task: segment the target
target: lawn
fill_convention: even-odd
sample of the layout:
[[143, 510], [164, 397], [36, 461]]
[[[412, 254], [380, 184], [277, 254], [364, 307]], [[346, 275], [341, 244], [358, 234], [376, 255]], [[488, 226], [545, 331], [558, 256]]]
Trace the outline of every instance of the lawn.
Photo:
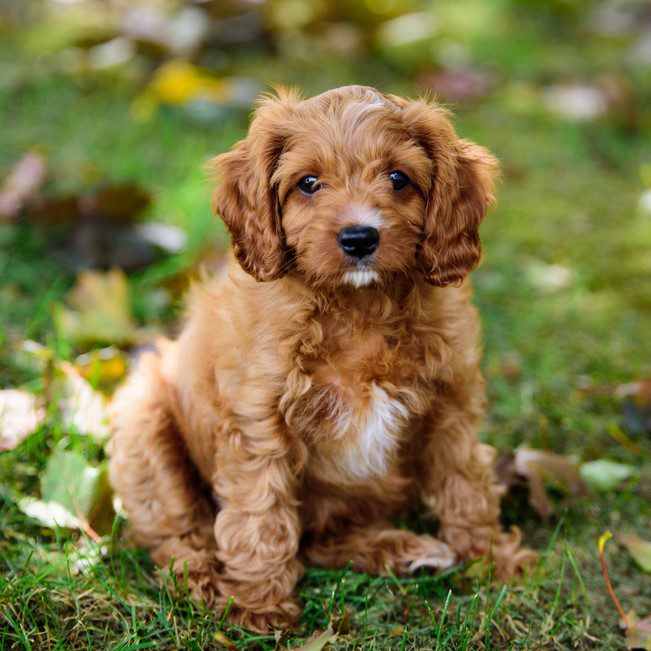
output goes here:
[[[570, 498], [562, 485], [547, 486], [555, 511], [546, 522], [528, 505], [525, 487], [514, 488], [505, 499], [504, 520], [522, 526], [527, 544], [541, 551], [540, 565], [521, 582], [502, 587], [483, 564], [457, 568], [445, 574], [402, 579], [308, 568], [298, 590], [306, 606], [295, 631], [262, 637], [235, 628], [191, 601], [171, 598], [147, 555], [130, 545], [128, 524], [119, 515], [105, 535], [97, 537], [73, 528], [46, 527], [20, 509], [20, 497], [39, 497], [39, 481], [54, 451], [75, 451], [94, 464], [104, 461], [103, 443], [69, 427], [51, 399], [48, 373], [23, 351], [26, 339], [42, 344], [50, 357], [46, 369], [65, 361], [78, 364], [78, 355], [99, 344], [79, 344], [54, 318], [75, 283], [77, 261], [66, 245], [70, 232], [59, 223], [0, 222], [0, 389], [18, 387], [50, 400], [45, 422], [17, 446], [0, 453], [0, 648], [297, 648], [316, 631], [335, 630], [337, 649], [522, 648], [625, 648], [626, 640], [604, 582], [596, 542], [607, 529], [616, 536], [605, 548], [610, 578], [623, 607], [645, 617], [651, 610], [651, 583], [617, 538], [632, 533], [649, 538], [651, 483], [647, 431], [635, 429], [617, 387], [651, 377], [651, 208], [641, 207], [640, 198], [651, 189], [651, 64], [631, 64], [629, 37], [591, 33], [592, 14], [570, 11], [573, 2], [535, 3], [463, 3], [486, 20], [463, 43], [468, 61], [491, 73], [490, 91], [453, 105], [458, 133], [488, 146], [503, 162], [499, 204], [482, 227], [486, 260], [474, 274], [475, 300], [482, 314], [490, 412], [481, 436], [505, 454], [523, 445], [586, 462], [605, 458], [629, 467], [631, 476], [605, 489]], [[184, 249], [128, 274], [131, 308], [140, 328], [173, 333], [183, 309], [182, 291], [200, 259], [218, 256], [228, 239], [210, 211], [210, 189], [203, 163], [241, 138], [248, 122], [246, 106], [197, 121], [179, 106], [163, 106], [146, 120], [134, 116], [133, 102], [145, 83], [141, 77], [115, 73], [70, 74], [55, 51], [38, 52], [39, 34], [32, 26], [0, 31], [0, 179], [26, 151], [36, 146], [47, 155], [50, 195], [85, 192], [100, 181], [137, 183], [153, 195], [144, 219], [181, 227], [188, 236]], [[309, 94], [355, 81], [400, 94], [415, 94], [417, 74], [390, 56], [324, 57], [250, 50], [230, 56], [229, 72], [257, 82], [297, 84]], [[552, 88], [571, 82], [607, 83], [621, 90], [604, 115], [580, 120], [551, 107]], [[452, 34], [463, 22], [463, 11], [447, 1], [442, 16]], [[434, 523], [419, 521], [408, 525], [430, 531]]]

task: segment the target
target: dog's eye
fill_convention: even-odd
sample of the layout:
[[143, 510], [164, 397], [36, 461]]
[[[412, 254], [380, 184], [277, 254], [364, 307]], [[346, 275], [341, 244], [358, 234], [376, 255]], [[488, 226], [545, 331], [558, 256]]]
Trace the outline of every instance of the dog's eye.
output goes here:
[[399, 191], [405, 188], [409, 184], [409, 180], [407, 176], [403, 173], [398, 171], [394, 171], [389, 174], [393, 187], [393, 191]]
[[321, 188], [317, 178], [313, 176], [306, 176], [300, 180], [297, 186], [301, 192], [308, 195], [312, 195]]

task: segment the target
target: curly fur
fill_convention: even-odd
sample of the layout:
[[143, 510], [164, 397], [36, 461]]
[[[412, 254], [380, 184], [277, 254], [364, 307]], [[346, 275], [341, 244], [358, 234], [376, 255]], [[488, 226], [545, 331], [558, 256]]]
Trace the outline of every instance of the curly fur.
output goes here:
[[[339, 568], [352, 560], [355, 568], [372, 573], [412, 571], [421, 566], [447, 567], [457, 560], [489, 555], [502, 577], [517, 573], [533, 555], [520, 547], [519, 531], [503, 532], [499, 524], [500, 490], [493, 476], [493, 451], [475, 437], [485, 403], [477, 343], [479, 325], [466, 275], [480, 260], [479, 225], [492, 198], [496, 160], [483, 148], [457, 137], [443, 109], [425, 101], [409, 101], [353, 85], [304, 100], [285, 90], [260, 102], [247, 137], [213, 163], [220, 179], [213, 205], [232, 235], [234, 256], [222, 275], [192, 289], [187, 320], [179, 338], [144, 356], [113, 402], [111, 480], [128, 512], [138, 542], [150, 550], [156, 562], [187, 578], [192, 595], [222, 610], [232, 595], [231, 620], [257, 630], [288, 627], [301, 611], [294, 592], [305, 562]], [[380, 230], [380, 246], [368, 260], [347, 259], [336, 242], [342, 226], [370, 223]], [[440, 520], [439, 540], [390, 527], [393, 519], [426, 508]], [[300, 177], [316, 175], [323, 189], [308, 197], [296, 188]], [[394, 192], [388, 174], [396, 168], [411, 178], [410, 186]]]

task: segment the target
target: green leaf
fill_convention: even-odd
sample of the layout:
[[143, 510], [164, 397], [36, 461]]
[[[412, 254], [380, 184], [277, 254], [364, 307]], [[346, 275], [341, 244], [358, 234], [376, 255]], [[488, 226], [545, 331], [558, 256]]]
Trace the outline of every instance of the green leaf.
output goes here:
[[585, 483], [593, 490], [603, 492], [607, 492], [615, 488], [623, 481], [633, 475], [634, 471], [634, 467], [624, 464], [605, 459], [600, 459], [594, 461], [583, 463], [580, 467], [580, 474]]
[[651, 542], [648, 541], [634, 534], [627, 535], [618, 535], [617, 538], [627, 549], [638, 566], [647, 573], [651, 573]]
[[41, 497], [46, 502], [53, 502], [61, 506], [80, 520], [86, 520], [97, 533], [106, 533], [110, 528], [113, 516], [111, 501], [111, 494], [106, 463], [96, 467], [90, 466], [79, 452], [56, 450], [49, 459], [44, 473], [41, 479]]

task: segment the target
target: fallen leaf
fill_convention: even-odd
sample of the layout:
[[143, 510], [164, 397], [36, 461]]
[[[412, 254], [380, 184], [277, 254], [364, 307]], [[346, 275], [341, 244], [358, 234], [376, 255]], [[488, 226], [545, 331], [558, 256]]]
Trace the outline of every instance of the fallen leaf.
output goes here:
[[0, 390], [0, 451], [11, 449], [36, 430], [42, 423], [45, 417], [45, 410], [40, 406], [37, 397], [27, 392], [14, 389]]
[[312, 638], [302, 646], [296, 648], [296, 651], [319, 651], [329, 645], [332, 645], [337, 639], [339, 635], [330, 628], [327, 630], [320, 633], [315, 632]]
[[21, 511], [31, 518], [36, 520], [42, 525], [48, 528], [54, 528], [58, 526], [63, 528], [78, 529], [82, 528], [81, 521], [64, 507], [56, 502], [51, 502], [29, 497], [23, 497], [18, 500], [17, 504]]
[[66, 427], [74, 429], [76, 433], [91, 437], [100, 444], [106, 441], [110, 435], [105, 398], [100, 392], [96, 391], [77, 369], [67, 362], [61, 362], [58, 366], [61, 376], [54, 381], [54, 391], [59, 393], [58, 400], [62, 423]]
[[108, 272], [84, 271], [79, 273], [76, 284], [66, 297], [71, 309], [60, 306], [55, 313], [55, 319], [59, 333], [74, 343], [81, 346], [97, 343], [127, 345], [136, 342], [138, 330], [132, 311], [129, 287], [126, 277], [120, 269], [114, 269]]
[[547, 493], [545, 484], [547, 483], [566, 490], [572, 495], [586, 494], [586, 487], [580, 475], [577, 463], [559, 454], [531, 449], [523, 446], [502, 456], [496, 464], [496, 471], [499, 482], [508, 487], [518, 485], [526, 484], [529, 491], [529, 502], [532, 508], [545, 520], [549, 518], [553, 510], [553, 505]]
[[623, 481], [633, 475], [634, 471], [633, 467], [606, 459], [600, 459], [581, 464], [580, 469], [581, 478], [590, 489], [601, 492], [607, 492], [615, 488]]
[[110, 530], [113, 519], [113, 512], [111, 500], [111, 490], [108, 479], [108, 470], [105, 463], [96, 467], [89, 465], [82, 455], [73, 451], [65, 451], [56, 449], [48, 460], [45, 471], [41, 478], [41, 496], [43, 501], [57, 504], [73, 514], [82, 524], [85, 520], [98, 533], [106, 533]]
[[151, 203], [151, 194], [135, 183], [124, 183], [120, 184], [106, 184], [90, 195], [81, 199], [81, 209], [86, 216], [100, 216], [115, 221], [126, 223], [132, 223]]
[[203, 99], [219, 104], [225, 103], [228, 99], [230, 87], [227, 81], [210, 75], [188, 62], [178, 59], [163, 63], [156, 71], [146, 89], [134, 100], [133, 109], [136, 117], [144, 118], [149, 117], [160, 104], [183, 105], [198, 99]]
[[630, 611], [628, 615], [630, 626], [623, 619], [619, 625], [625, 630], [626, 644], [626, 649], [636, 650], [651, 651], [651, 615], [641, 619], [637, 619], [634, 612]]
[[648, 541], [634, 534], [627, 535], [618, 535], [616, 539], [625, 546], [639, 567], [647, 573], [651, 573], [651, 542]]
[[31, 150], [22, 157], [11, 170], [0, 187], [0, 221], [14, 221], [26, 205], [36, 196], [47, 176], [47, 170], [44, 155], [35, 150]]
[[98, 387], [104, 392], [110, 392], [126, 375], [128, 368], [128, 357], [116, 347], [111, 346], [106, 348], [96, 349], [78, 356], [75, 360], [74, 367], [84, 379], [91, 383], [92, 387]]
[[151, 203], [151, 193], [136, 183], [105, 183], [95, 189], [78, 195], [73, 193], [55, 196], [40, 196], [33, 200], [24, 212], [24, 218], [29, 224], [40, 226], [58, 226], [59, 237], [51, 244], [67, 265], [75, 269], [119, 267], [128, 270], [138, 269], [151, 264], [165, 255], [178, 252], [186, 245], [187, 235], [177, 227], [156, 222], [138, 222]]
[[188, 240], [186, 232], [182, 229], [172, 225], [159, 222], [149, 221], [136, 226], [135, 231], [139, 237], [157, 247], [170, 254], [179, 253], [185, 248]]
[[29, 207], [25, 214], [25, 219], [28, 223], [38, 225], [52, 226], [69, 225], [74, 223], [79, 218], [79, 198], [73, 194], [67, 194], [58, 196], [42, 196], [37, 198]]
[[221, 645], [230, 650], [237, 650], [238, 647], [229, 639], [226, 636], [222, 631], [218, 631], [214, 634], [213, 638], [216, 643]]

